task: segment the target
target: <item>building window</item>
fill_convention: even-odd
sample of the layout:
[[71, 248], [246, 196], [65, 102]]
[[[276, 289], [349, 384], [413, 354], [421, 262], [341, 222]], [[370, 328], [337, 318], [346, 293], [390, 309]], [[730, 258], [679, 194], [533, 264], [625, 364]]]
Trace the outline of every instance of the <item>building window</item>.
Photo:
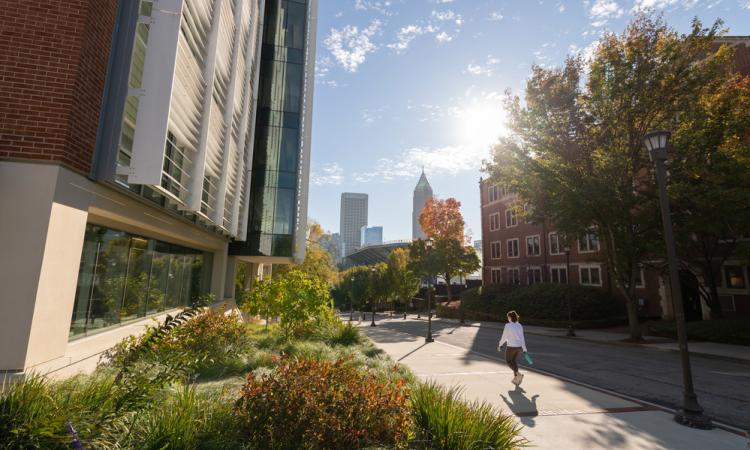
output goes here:
[[747, 284], [743, 266], [733, 265], [724, 265], [725, 280], [726, 288], [731, 289], [745, 289], [747, 286]]
[[542, 271], [540, 267], [529, 267], [527, 270], [527, 280], [529, 285], [538, 284], [542, 282]]
[[580, 283], [581, 285], [596, 286], [602, 286], [601, 271], [600, 266], [596, 265], [589, 266], [579, 266]]
[[190, 305], [207, 292], [211, 271], [211, 255], [204, 252], [95, 225], [87, 224], [69, 336], [75, 338], [117, 325], [128, 320], [144, 317], [172, 309]]
[[527, 252], [527, 256], [538, 256], [541, 254], [540, 239], [540, 235], [530, 236], [526, 237]]
[[499, 284], [501, 281], [501, 269], [497, 268], [491, 268], [491, 283], [494, 284]]
[[637, 288], [645, 288], [645, 282], [644, 271], [642, 268], [638, 268], [636, 271], [635, 286]]
[[549, 250], [550, 255], [559, 255], [564, 254], [564, 248], [561, 246], [559, 233], [553, 232], [548, 234]]
[[599, 252], [600, 248], [598, 236], [595, 232], [587, 232], [583, 237], [578, 240], [578, 247], [579, 253], [586, 253]]
[[515, 267], [516, 268], [508, 268], [506, 274], [507, 272], [507, 283], [509, 284], [513, 284], [517, 285], [520, 284], [520, 272], [519, 268]]
[[529, 224], [533, 223], [532, 217], [531, 217], [534, 211], [532, 205], [526, 202], [523, 206], [523, 210], [524, 222]]
[[550, 279], [552, 283], [567, 284], [568, 280], [567, 267], [561, 266], [551, 266], [550, 269]]
[[490, 231], [494, 231], [499, 229], [500, 228], [499, 221], [499, 213], [495, 213], [490, 215]]
[[515, 258], [519, 257], [519, 241], [518, 237], [513, 239], [509, 239], [506, 241], [507, 255], [510, 258]]
[[500, 199], [500, 190], [499, 186], [495, 185], [493, 185], [489, 187], [489, 202], [494, 202]]
[[513, 227], [517, 226], [518, 222], [517, 221], [517, 216], [516, 212], [512, 209], [508, 209], [505, 211], [506, 221], [506, 227]]
[[496, 242], [491, 242], [491, 259], [501, 259], [501, 242], [499, 241], [494, 241]]

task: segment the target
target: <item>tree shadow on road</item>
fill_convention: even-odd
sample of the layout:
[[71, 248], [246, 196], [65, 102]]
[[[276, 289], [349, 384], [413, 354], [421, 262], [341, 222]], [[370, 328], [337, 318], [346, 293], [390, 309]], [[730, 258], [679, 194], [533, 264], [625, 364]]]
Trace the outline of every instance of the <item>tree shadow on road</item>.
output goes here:
[[522, 424], [528, 427], [535, 427], [535, 417], [538, 416], [537, 400], [539, 396], [537, 393], [530, 398], [525, 395], [526, 391], [518, 385], [514, 390], [508, 391], [508, 397], [500, 393], [500, 395], [507, 406], [520, 420]]

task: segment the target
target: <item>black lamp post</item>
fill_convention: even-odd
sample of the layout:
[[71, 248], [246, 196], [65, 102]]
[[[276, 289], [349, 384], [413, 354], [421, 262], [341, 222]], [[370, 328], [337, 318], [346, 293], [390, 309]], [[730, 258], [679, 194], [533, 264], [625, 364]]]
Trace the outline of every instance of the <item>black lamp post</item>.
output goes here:
[[[568, 328], [566, 336], [571, 337], [576, 337], [574, 325], [572, 319], [572, 308], [571, 303], [570, 292], [569, 289], [566, 296], [567, 300], [568, 326]], [[569, 287], [570, 283], [570, 246], [566, 243], [564, 250], [566, 257], [566, 283]]]
[[677, 410], [674, 417], [677, 422], [694, 428], [708, 429], [712, 428], [711, 419], [705, 415], [703, 409], [699, 404], [694, 390], [688, 348], [682, 295], [679, 279], [676, 253], [667, 188], [665, 162], [667, 158], [668, 143], [671, 132], [658, 130], [648, 133], [644, 138], [644, 144], [655, 167], [666, 246], [672, 298], [682, 367], [684, 392], [682, 407]]
[[426, 256], [428, 271], [428, 282], [427, 305], [427, 312], [428, 318], [427, 325], [427, 334], [425, 340], [426, 344], [434, 341], [431, 331], [431, 308], [432, 286], [432, 276], [431, 272], [432, 270], [431, 266], [432, 262], [430, 258], [432, 253], [433, 241], [432, 239], [426, 239]]
[[[371, 297], [371, 322], [370, 326], [374, 327], [376, 326], [375, 319], [375, 301], [374, 297], [375, 296]], [[371, 267], [371, 276], [373, 276], [374, 277], [376, 273], [376, 269], [373, 267]]]

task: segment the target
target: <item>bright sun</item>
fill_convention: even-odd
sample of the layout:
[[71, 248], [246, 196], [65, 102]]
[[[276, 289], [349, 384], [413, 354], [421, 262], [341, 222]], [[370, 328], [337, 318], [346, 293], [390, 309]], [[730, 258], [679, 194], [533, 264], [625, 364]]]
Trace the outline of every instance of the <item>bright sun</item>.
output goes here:
[[473, 102], [457, 112], [458, 133], [461, 143], [469, 147], [485, 149], [495, 142], [499, 136], [504, 135], [505, 125], [505, 115], [502, 106], [499, 102], [486, 102]]

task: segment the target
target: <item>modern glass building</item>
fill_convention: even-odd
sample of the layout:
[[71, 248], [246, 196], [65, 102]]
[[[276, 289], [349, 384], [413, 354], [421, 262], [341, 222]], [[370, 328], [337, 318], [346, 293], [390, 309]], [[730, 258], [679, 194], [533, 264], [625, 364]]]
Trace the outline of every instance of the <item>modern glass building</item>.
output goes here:
[[[0, 348], [0, 371], [55, 371], [101, 352], [126, 335], [142, 330], [143, 320], [187, 306], [207, 294], [217, 302], [233, 301], [235, 267], [245, 263], [250, 273], [267, 274], [270, 264], [285, 264], [304, 259], [317, 7], [317, 0], [85, 0], [86, 8], [74, 8], [63, 0], [50, 0], [50, 10], [37, 11], [22, 3], [8, 25], [8, 44], [18, 48], [17, 61], [0, 68], [3, 77], [22, 77], [26, 82], [6, 102], [19, 120], [5, 123], [14, 155], [0, 151], [0, 248], [0, 284], [7, 287], [0, 297], [0, 318], [14, 318], [0, 325], [0, 342], [18, 343]], [[21, 67], [34, 67], [34, 77], [21, 72]]]

